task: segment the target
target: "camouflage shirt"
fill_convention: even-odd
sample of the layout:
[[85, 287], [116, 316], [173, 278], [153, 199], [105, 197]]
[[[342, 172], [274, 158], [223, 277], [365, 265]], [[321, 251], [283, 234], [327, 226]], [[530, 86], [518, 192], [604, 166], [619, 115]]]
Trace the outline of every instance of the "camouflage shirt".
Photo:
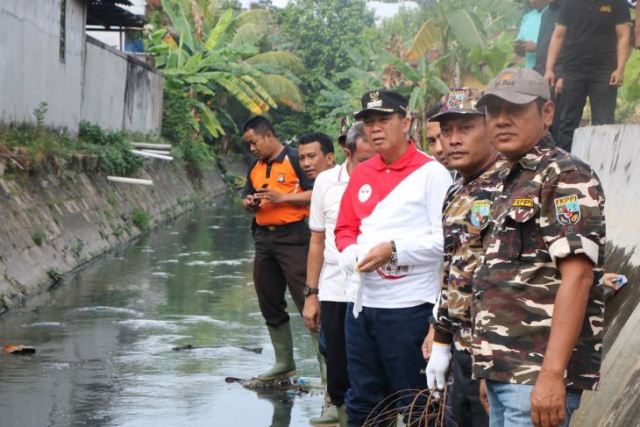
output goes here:
[[488, 223], [492, 200], [501, 188], [502, 174], [506, 171], [507, 162], [501, 157], [487, 170], [475, 179], [467, 183], [460, 179], [451, 187], [445, 199], [443, 207], [444, 257], [443, 280], [441, 286], [440, 302], [434, 324], [436, 329], [435, 341], [445, 341], [452, 336], [456, 350], [471, 352], [472, 323], [470, 313], [472, 298], [472, 287], [473, 275], [482, 252], [482, 242], [481, 233]]
[[604, 307], [602, 282], [603, 274], [605, 228], [604, 215], [604, 195], [598, 178], [588, 165], [555, 146], [551, 137], [547, 135], [543, 140], [510, 168], [505, 178], [502, 191], [495, 199], [492, 208], [492, 218], [484, 239], [485, 250], [475, 274], [472, 314], [474, 321], [473, 342], [474, 376], [502, 382], [534, 384], [541, 368], [550, 332], [555, 299], [561, 280], [555, 261], [573, 254], [585, 254], [594, 264], [594, 283], [591, 287], [581, 332], [567, 367], [565, 380], [568, 388], [578, 389], [598, 389], [602, 346]]

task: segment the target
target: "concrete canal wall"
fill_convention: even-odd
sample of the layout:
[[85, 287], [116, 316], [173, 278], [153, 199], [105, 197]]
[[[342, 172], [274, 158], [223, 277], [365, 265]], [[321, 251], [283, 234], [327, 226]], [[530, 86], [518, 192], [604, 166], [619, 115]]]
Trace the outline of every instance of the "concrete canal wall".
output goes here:
[[0, 279], [0, 313], [51, 286], [59, 274], [69, 272], [96, 257], [139, 236], [141, 232], [136, 223], [141, 224], [148, 213], [150, 228], [177, 216], [191, 208], [196, 202], [210, 200], [225, 193], [227, 189], [218, 168], [205, 172], [197, 184], [190, 180], [183, 167], [176, 164], [147, 160], [141, 178], [154, 180], [154, 187], [109, 183], [104, 176], [66, 171], [59, 176], [17, 179], [0, 178]]
[[573, 153], [591, 165], [601, 179], [606, 194], [607, 248], [606, 271], [621, 272], [627, 275], [629, 284], [606, 302], [604, 357], [600, 391], [585, 393], [579, 410], [572, 421], [572, 426], [637, 426], [640, 419], [640, 337], [640, 322], [640, 125], [610, 125], [582, 128], [576, 131]]

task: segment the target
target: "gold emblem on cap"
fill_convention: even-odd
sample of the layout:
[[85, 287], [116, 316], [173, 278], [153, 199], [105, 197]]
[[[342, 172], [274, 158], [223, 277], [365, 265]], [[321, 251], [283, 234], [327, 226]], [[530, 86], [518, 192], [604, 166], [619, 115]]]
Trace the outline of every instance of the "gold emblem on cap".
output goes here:
[[371, 101], [375, 101], [379, 100], [380, 95], [379, 92], [380, 91], [374, 91], [370, 93], [370, 99]]
[[514, 79], [514, 77], [513, 73], [509, 72], [504, 72], [501, 76], [501, 80], [506, 81], [510, 81]]

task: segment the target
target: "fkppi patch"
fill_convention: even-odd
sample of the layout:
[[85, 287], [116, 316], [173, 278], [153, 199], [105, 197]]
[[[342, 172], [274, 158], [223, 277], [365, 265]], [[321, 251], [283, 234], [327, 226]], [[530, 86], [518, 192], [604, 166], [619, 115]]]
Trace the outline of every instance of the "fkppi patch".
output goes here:
[[577, 195], [572, 195], [554, 199], [554, 203], [556, 210], [556, 214], [558, 221], [562, 224], [569, 225], [578, 223], [580, 219], [580, 205]]
[[533, 208], [534, 206], [534, 202], [532, 198], [526, 197], [528, 198], [517, 198], [513, 199], [512, 206], [513, 207], [522, 207]]
[[470, 216], [471, 223], [475, 226], [480, 227], [484, 225], [488, 221], [490, 214], [491, 200], [475, 200], [472, 205]]

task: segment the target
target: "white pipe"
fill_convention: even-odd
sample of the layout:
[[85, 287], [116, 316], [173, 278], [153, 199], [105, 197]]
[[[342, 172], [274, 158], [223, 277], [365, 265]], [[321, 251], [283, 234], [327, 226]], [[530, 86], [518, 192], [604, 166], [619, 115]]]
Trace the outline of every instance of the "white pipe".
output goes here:
[[136, 150], [130, 150], [133, 154], [138, 155], [143, 157], [154, 158], [163, 160], [172, 161], [174, 157], [157, 154], [152, 153], [144, 151]]
[[156, 150], [146, 149], [142, 149], [141, 151], [149, 153], [164, 155], [168, 156], [172, 155], [170, 151]]
[[111, 176], [107, 176], [107, 180], [110, 181], [120, 183], [136, 184], [141, 185], [153, 185], [153, 181], [151, 180], [143, 179], [131, 178], [123, 177]]
[[173, 147], [172, 146], [171, 144], [159, 144], [149, 143], [135, 142], [131, 142], [131, 146], [132, 145], [136, 148], [157, 149], [165, 150], [169, 150]]

